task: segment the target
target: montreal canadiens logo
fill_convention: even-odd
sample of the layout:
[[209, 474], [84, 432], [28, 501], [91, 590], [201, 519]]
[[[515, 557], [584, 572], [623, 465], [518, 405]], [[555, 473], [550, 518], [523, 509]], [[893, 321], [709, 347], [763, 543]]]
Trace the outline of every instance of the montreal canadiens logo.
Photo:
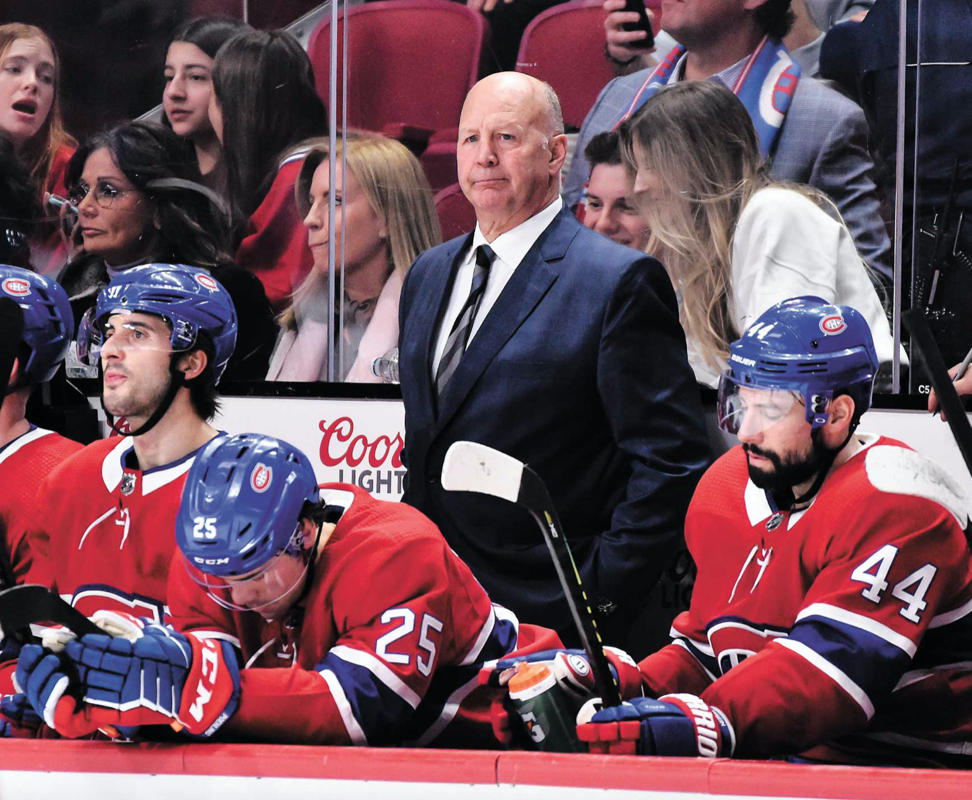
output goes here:
[[218, 291], [218, 283], [210, 275], [204, 274], [198, 274], [194, 276], [196, 281], [205, 288], [211, 291]]
[[22, 297], [30, 294], [30, 284], [24, 280], [16, 278], [7, 278], [1, 283], [4, 292], [11, 296]]
[[834, 335], [839, 334], [845, 331], [847, 327], [846, 323], [841, 315], [832, 315], [826, 317], [820, 321], [819, 326], [820, 330], [826, 335]]
[[272, 468], [261, 463], [258, 463], [251, 472], [250, 481], [251, 488], [258, 493], [266, 491], [270, 484], [272, 479]]

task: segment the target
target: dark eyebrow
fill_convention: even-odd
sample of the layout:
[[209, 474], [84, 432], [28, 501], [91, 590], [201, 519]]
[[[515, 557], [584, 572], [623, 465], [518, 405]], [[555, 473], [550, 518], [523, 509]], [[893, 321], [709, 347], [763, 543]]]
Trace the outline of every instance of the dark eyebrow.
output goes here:
[[[211, 67], [207, 66], [203, 64], [188, 64], [183, 66], [185, 70], [196, 69], [200, 69], [208, 71], [211, 71]], [[175, 67], [169, 64], [165, 64], [165, 69], [170, 69], [175, 70]]]

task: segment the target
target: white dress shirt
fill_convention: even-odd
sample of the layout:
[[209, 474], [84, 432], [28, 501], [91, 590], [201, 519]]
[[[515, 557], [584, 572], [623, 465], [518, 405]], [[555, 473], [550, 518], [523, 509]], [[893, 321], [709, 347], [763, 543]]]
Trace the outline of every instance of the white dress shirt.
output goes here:
[[514, 228], [500, 235], [492, 242], [487, 242], [477, 222], [471, 245], [459, 267], [446, 311], [443, 317], [437, 337], [432, 368], [432, 376], [436, 374], [452, 328], [471, 290], [475, 261], [475, 252], [480, 245], [488, 245], [495, 254], [489, 272], [485, 290], [470, 332], [469, 342], [471, 342], [504, 288], [523, 259], [563, 207], [559, 193], [554, 201], [542, 210]]

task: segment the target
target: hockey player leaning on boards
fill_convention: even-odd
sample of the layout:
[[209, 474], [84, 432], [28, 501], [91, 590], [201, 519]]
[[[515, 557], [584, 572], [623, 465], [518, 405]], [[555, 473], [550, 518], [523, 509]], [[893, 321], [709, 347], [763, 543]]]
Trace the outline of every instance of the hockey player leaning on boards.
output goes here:
[[[92, 315], [83, 321], [78, 336], [81, 357], [100, 364], [103, 372], [102, 404], [109, 415], [124, 416], [128, 425], [121, 435], [90, 444], [51, 470], [39, 490], [28, 526], [28, 541], [34, 560], [25, 582], [46, 584], [86, 615], [102, 609], [120, 610], [162, 620], [166, 612], [165, 603], [169, 566], [176, 546], [172, 531], [184, 477], [197, 450], [218, 433], [207, 422], [216, 410], [215, 387], [232, 352], [236, 334], [236, 314], [227, 293], [207, 272], [187, 266], [155, 264], [125, 270], [100, 292]], [[12, 663], [0, 668], [0, 688], [12, 667]]]
[[32, 424], [25, 417], [26, 404], [34, 387], [51, 379], [64, 359], [72, 338], [73, 320], [67, 295], [57, 282], [27, 270], [0, 264], [0, 297], [12, 298], [22, 309], [24, 321], [21, 341], [16, 347], [17, 356], [12, 373], [0, 377], [7, 386], [0, 400], [0, 519], [5, 524], [6, 538], [0, 540], [0, 562], [4, 587], [23, 581], [31, 566], [32, 559], [26, 538], [26, 518], [33, 506], [39, 485], [50, 471], [69, 456], [83, 447], [78, 443]]
[[[732, 347], [719, 390], [719, 424], [741, 441], [706, 472], [692, 500], [686, 520], [686, 542], [699, 570], [689, 610], [675, 619], [672, 643], [639, 663], [644, 696], [598, 712], [576, 732], [594, 751], [686, 756], [787, 757], [802, 760], [905, 766], [972, 766], [972, 676], [969, 647], [972, 618], [972, 562], [963, 529], [968, 523], [965, 495], [953, 477], [900, 442], [855, 431], [861, 416], [869, 408], [876, 360], [869, 328], [856, 310], [803, 296], [766, 310]], [[629, 699], [640, 692], [625, 681]]]
[[[406, 505], [379, 501], [349, 484], [318, 484], [306, 455], [287, 443], [257, 433], [215, 438], [202, 450], [188, 472], [176, 524], [177, 554], [171, 568], [169, 596], [177, 632], [147, 620], [133, 621], [127, 638], [94, 635], [70, 642], [60, 658], [34, 645], [24, 646], [16, 676], [34, 709], [65, 736], [80, 736], [101, 727], [169, 725], [193, 735], [302, 744], [374, 745], [443, 743], [452, 747], [489, 746], [493, 741], [488, 699], [476, 682], [481, 664], [513, 653], [562, 646], [554, 631], [518, 623], [512, 613], [494, 604], [426, 516]], [[79, 674], [81, 704], [65, 694], [65, 674]], [[61, 658], [73, 660], [77, 670], [62, 671]]]

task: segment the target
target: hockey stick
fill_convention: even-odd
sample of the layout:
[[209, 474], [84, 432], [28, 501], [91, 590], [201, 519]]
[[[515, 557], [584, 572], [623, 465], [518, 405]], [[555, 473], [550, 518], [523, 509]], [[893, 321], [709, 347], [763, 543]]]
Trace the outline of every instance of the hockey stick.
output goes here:
[[622, 700], [618, 683], [611, 671], [591, 607], [548, 490], [536, 472], [515, 458], [481, 444], [465, 441], [452, 443], [445, 457], [441, 477], [442, 487], [448, 491], [471, 491], [507, 500], [521, 506], [530, 513], [541, 529], [583, 646], [591, 665], [595, 686], [604, 707], [620, 705]]
[[35, 584], [27, 584], [13, 587], [0, 592], [0, 638], [10, 635], [16, 635], [23, 632], [30, 638], [31, 634], [30, 625], [37, 623], [51, 623], [60, 625], [70, 630], [80, 637], [86, 634], [100, 634], [105, 633], [86, 617], [44, 586]]
[[968, 470], [972, 474], [972, 429], [962, 403], [954, 387], [939, 349], [933, 337], [924, 314], [920, 308], [912, 308], [901, 316], [911, 335], [913, 343], [924, 357], [931, 382], [937, 397], [939, 408], [944, 410], [948, 424]]

